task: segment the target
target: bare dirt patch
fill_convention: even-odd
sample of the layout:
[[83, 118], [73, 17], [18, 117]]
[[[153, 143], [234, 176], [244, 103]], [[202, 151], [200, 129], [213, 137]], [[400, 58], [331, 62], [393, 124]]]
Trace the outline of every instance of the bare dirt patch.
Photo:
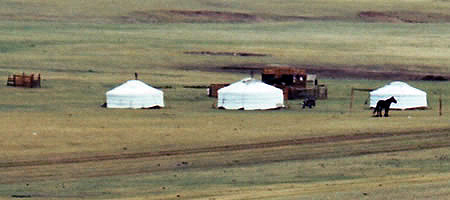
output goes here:
[[405, 23], [450, 23], [450, 15], [437, 13], [416, 12], [404, 11], [391, 11], [387, 12], [371, 11], [362, 11], [357, 14], [357, 16], [307, 16], [297, 15], [293, 16], [287, 15], [259, 14], [254, 14], [238, 12], [217, 11], [207, 10], [152, 10], [148, 11], [136, 11], [132, 12], [127, 15], [118, 17], [121, 23], [204, 23], [255, 23], [267, 21], [309, 21], [314, 20], [321, 21], [338, 20], [345, 21], [358, 19], [369, 22]]
[[[362, 69], [343, 69], [323, 67], [309, 67], [311, 68], [306, 68], [309, 72], [313, 73], [318, 74], [324, 77], [337, 78], [360, 78], [378, 80], [402, 80], [406, 81], [411, 80], [415, 80], [438, 81], [445, 81], [450, 78], [450, 74], [436, 74], [419, 72], [397, 71], [374, 71]], [[432, 78], [426, 78], [430, 76]]]
[[180, 22], [191, 23], [195, 22], [199, 23], [216, 22], [243, 23], [254, 22], [258, 22], [263, 21], [263, 18], [259, 16], [245, 13], [231, 12], [212, 11], [206, 10], [158, 10], [154, 11], [137, 11], [129, 13], [127, 16], [121, 16], [120, 18], [123, 22], [132, 23], [147, 23]]
[[187, 54], [200, 55], [205, 55], [210, 56], [208, 55], [215, 56], [234, 56], [251, 57], [260, 57], [271, 56], [267, 54], [252, 53], [246, 52], [222, 52], [204, 51], [188, 51], [183, 53]]
[[150, 11], [134, 11], [125, 16], [120, 16], [119, 21], [123, 23], [256, 23], [266, 21], [294, 21], [317, 20], [335, 20], [344, 19], [343, 17], [325, 16], [312, 17], [310, 16], [286, 16], [280, 15], [258, 14], [254, 14], [238, 12], [217, 11], [205, 10], [152, 10]]
[[446, 23], [450, 22], [450, 15], [447, 15], [436, 13], [409, 12], [405, 11], [406, 12], [398, 11], [385, 12], [369, 11], [365, 11], [358, 13], [358, 17], [365, 21], [372, 22], [380, 22], [403, 23]]
[[206, 20], [218, 21], [235, 22], [243, 22], [256, 21], [260, 21], [263, 19], [262, 18], [258, 16], [245, 13], [229, 12], [214, 11], [202, 10], [195, 11], [179, 10], [171, 10], [167, 12], [171, 13], [169, 14], [175, 15], [193, 18], [206, 18]]
[[92, 16], [80, 14], [81, 15], [51, 15], [30, 13], [12, 14], [0, 14], [0, 19], [9, 20], [32, 21], [74, 21], [78, 22], [83, 21], [95, 23], [130, 23], [134, 24], [147, 23], [256, 23], [268, 21], [275, 22], [298, 21], [349, 21], [362, 20], [368, 22], [406, 23], [450, 23], [450, 15], [446, 13], [433, 13], [423, 12], [401, 11], [390, 11], [384, 12], [368, 10], [369, 11], [362, 11], [352, 16], [330, 16], [318, 14], [313, 16], [301, 15], [280, 15], [268, 13], [253, 13], [207, 10], [139, 10], [137, 11], [132, 11], [127, 14], [119, 16]]
[[[370, 70], [368, 66], [356, 67], [334, 66], [316, 66], [310, 65], [304, 66], [292, 65], [288, 66], [293, 67], [304, 69], [309, 73], [318, 75], [322, 77], [335, 78], [367, 79], [378, 80], [413, 80], [436, 81], [448, 81], [450, 78], [450, 74], [446, 73], [432, 73], [408, 71], [385, 71], [380, 67], [370, 67], [374, 70]], [[218, 72], [243, 73], [247, 73], [253, 72], [257, 73], [262, 71], [262, 69], [269, 67], [273, 67], [273, 65], [259, 64], [247, 64], [243, 65], [220, 66], [207, 68], [195, 67], [183, 67], [184, 70], [200, 70]], [[401, 69], [401, 66], [397, 67]]]

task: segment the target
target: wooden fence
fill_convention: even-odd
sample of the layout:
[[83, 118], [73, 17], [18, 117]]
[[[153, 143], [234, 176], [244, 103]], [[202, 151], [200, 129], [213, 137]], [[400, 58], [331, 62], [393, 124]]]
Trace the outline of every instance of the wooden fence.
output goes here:
[[40, 88], [41, 86], [41, 79], [40, 74], [36, 75], [35, 74], [27, 75], [24, 73], [20, 74], [22, 75], [16, 75], [16, 74], [8, 76], [7, 85], [8, 86], [18, 87], [35, 88]]
[[[290, 99], [301, 99], [309, 97], [314, 97], [315, 99], [319, 99], [323, 100], [328, 98], [328, 90], [326, 86], [324, 85], [317, 85], [317, 86], [310, 88], [289, 87], [287, 87], [283, 88], [283, 92], [286, 94], [287, 92], [287, 98]], [[286, 100], [286, 96], [285, 97]]]

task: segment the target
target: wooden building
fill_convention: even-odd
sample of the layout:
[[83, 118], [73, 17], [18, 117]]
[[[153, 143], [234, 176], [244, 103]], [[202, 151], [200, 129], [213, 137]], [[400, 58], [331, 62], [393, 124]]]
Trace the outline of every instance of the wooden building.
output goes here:
[[262, 72], [261, 77], [262, 81], [267, 84], [281, 87], [284, 86], [293, 86], [306, 88], [307, 75], [305, 71], [306, 70], [289, 67], [274, 67], [272, 68], [264, 68]]
[[308, 97], [312, 97], [318, 99], [327, 99], [327, 87], [324, 85], [319, 85], [318, 82], [317, 76], [313, 74], [307, 74], [305, 70], [291, 67], [281, 66], [277, 67], [264, 68], [261, 74], [261, 78], [264, 83], [277, 87], [283, 90], [284, 92], [285, 99], [299, 99]]

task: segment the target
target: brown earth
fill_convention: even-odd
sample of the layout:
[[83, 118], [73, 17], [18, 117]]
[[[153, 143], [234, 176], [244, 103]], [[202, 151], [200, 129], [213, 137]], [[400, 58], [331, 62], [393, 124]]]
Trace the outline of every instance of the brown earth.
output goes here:
[[260, 57], [271, 56], [268, 54], [253, 53], [245, 52], [222, 52], [204, 51], [188, 51], [183, 53], [188, 54], [199, 55], [224, 56], [234, 56], [251, 57]]
[[[340, 66], [319, 66], [309, 65], [305, 66], [291, 65], [287, 66], [304, 69], [308, 72], [306, 73], [316, 74], [321, 77], [334, 78], [366, 79], [381, 80], [405, 80], [403, 81], [412, 80], [439, 81], [448, 81], [450, 78], [450, 73], [432, 73], [408, 71], [385, 71], [380, 67], [371, 67], [365, 66], [352, 68]], [[263, 68], [273, 67], [273, 65], [259, 64], [245, 64], [243, 65], [219, 66], [206, 68], [200, 67], [181, 67], [185, 70], [197, 70], [217, 72], [246, 73], [248, 74], [252, 72], [257, 73], [261, 72]], [[403, 67], [400, 66], [391, 68], [401, 68]], [[367, 68], [374, 68], [374, 70], [370, 70]]]
[[264, 21], [262, 17], [245, 13], [229, 12], [214, 11], [204, 10], [157, 10], [155, 11], [137, 11], [129, 13], [127, 16], [121, 16], [120, 21], [127, 23], [153, 23], [182, 22], [189, 23], [198, 22], [202, 23], [211, 22], [225, 22], [234, 23], [255, 22], [259, 22]]
[[253, 14], [238, 12], [215, 11], [207, 10], [153, 10], [149, 11], [135, 11], [131, 12], [126, 15], [109, 17], [103, 16], [98, 16], [78, 15], [74, 16], [54, 15], [29, 13], [15, 14], [0, 14], [0, 19], [6, 20], [45, 21], [55, 22], [60, 21], [85, 21], [95, 23], [144, 23], [254, 23], [266, 21], [287, 21], [310, 20], [337, 20], [341, 18], [330, 16], [315, 17], [303, 16], [287, 16], [258, 14]]
[[404, 11], [379, 12], [375, 11], [363, 11], [358, 14], [358, 17], [366, 21], [373, 22], [381, 22], [404, 23], [446, 23], [450, 22], [450, 15], [435, 13], [412, 12]]
[[178, 22], [189, 23], [254, 23], [266, 21], [283, 21], [316, 20], [333, 20], [346, 19], [342, 17], [328, 16], [310, 17], [312, 16], [289, 16], [277, 15], [257, 14], [253, 14], [237, 12], [202, 10], [155, 10], [151, 11], [137, 11], [129, 13], [128, 15], [119, 17], [119, 20], [124, 23], [174, 23]]
[[[351, 17], [337, 16], [291, 16], [279, 15], [257, 14], [253, 14], [238, 12], [217, 11], [205, 10], [154, 10], [152, 11], [137, 11], [129, 13], [128, 15], [119, 17], [119, 20], [124, 23], [173, 23], [177, 22], [192, 23], [207, 23], [211, 22], [218, 23], [251, 23], [267, 21], [293, 21], [316, 20], [355, 20]], [[450, 22], [450, 15], [435, 13], [414, 12], [402, 11], [379, 12], [377, 11], [362, 11], [357, 14], [356, 19], [360, 19], [364, 21], [371, 22], [405, 23], [446, 23]]]
[[404, 23], [450, 23], [450, 15], [447, 14], [403, 11], [391, 11], [387, 12], [371, 11], [362, 11], [353, 16], [315, 16], [289, 15], [257, 14], [238, 12], [203, 10], [150, 10], [146, 11], [134, 11], [122, 16], [105, 17], [101, 16], [76, 15], [72, 16], [39, 14], [32, 13], [10, 14], [0, 14], [0, 19], [13, 20], [38, 21], [86, 21], [96, 23], [255, 23], [267, 21], [296, 21], [317, 20], [324, 21], [328, 20], [337, 21], [348, 21], [361, 20], [369, 22]]

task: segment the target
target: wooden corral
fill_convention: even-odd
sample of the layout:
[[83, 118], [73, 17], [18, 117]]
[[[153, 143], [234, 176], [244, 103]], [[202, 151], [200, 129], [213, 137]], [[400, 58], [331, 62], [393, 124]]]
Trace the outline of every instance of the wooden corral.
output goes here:
[[224, 83], [220, 84], [211, 84], [208, 89], [208, 96], [211, 97], [216, 97], [217, 99], [218, 95], [218, 90], [222, 88], [231, 85], [228, 83]]
[[313, 97], [316, 99], [327, 99], [327, 92], [328, 94], [327, 87], [324, 85], [317, 85], [317, 86], [309, 88], [302, 88], [290, 86], [285, 87], [285, 88], [287, 92], [288, 99], [301, 99], [307, 97]]
[[20, 87], [33, 88], [40, 88], [41, 86], [41, 79], [40, 74], [37, 75], [33, 74], [27, 75], [24, 73], [20, 74], [22, 75], [16, 75], [16, 74], [8, 76], [7, 85], [8, 86]]
[[283, 93], [284, 100], [288, 100], [289, 98], [289, 88], [287, 87], [283, 88], [282, 87]]
[[350, 96], [349, 112], [352, 112], [353, 102], [354, 97], [354, 93], [355, 91], [370, 92], [374, 90], [375, 89], [369, 88], [353, 88], [352, 87]]
[[280, 67], [276, 67], [266, 68], [262, 70], [261, 77], [262, 81], [267, 84], [272, 85], [283, 90], [285, 99], [299, 99], [307, 97], [313, 97], [316, 99], [327, 99], [327, 88], [324, 84], [320, 85], [319, 86], [317, 76], [313, 74], [307, 74], [305, 70], [291, 67], [282, 66]]

